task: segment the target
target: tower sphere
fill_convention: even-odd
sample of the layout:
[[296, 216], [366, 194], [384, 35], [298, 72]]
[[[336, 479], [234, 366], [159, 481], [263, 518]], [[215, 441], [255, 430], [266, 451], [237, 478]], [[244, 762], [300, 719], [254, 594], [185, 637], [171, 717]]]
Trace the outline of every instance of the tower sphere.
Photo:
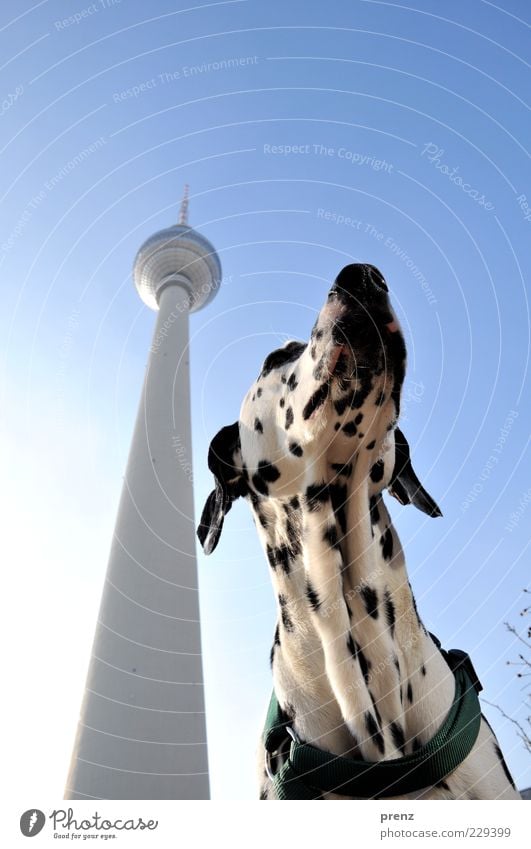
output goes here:
[[169, 285], [176, 284], [185, 289], [189, 296], [189, 312], [195, 312], [212, 300], [220, 285], [222, 273], [219, 257], [211, 243], [203, 236], [190, 227], [186, 222], [188, 198], [186, 190], [182, 205], [179, 224], [159, 231], [148, 238], [139, 249], [134, 262], [133, 271], [135, 285], [141, 298], [150, 308], [157, 310], [161, 291]]

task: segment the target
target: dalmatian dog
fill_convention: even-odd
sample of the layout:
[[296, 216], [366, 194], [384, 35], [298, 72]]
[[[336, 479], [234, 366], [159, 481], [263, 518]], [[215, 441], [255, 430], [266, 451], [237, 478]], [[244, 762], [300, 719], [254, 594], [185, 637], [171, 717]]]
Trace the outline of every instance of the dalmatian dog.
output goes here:
[[[413, 471], [407, 440], [397, 425], [406, 359], [405, 340], [389, 299], [388, 287], [381, 273], [371, 264], [350, 264], [339, 273], [316, 320], [308, 343], [292, 341], [267, 356], [257, 379], [244, 397], [238, 421], [223, 428], [211, 441], [208, 462], [216, 484], [205, 505], [197, 534], [207, 555], [217, 546], [225, 517], [237, 497], [248, 499], [269, 565], [279, 613], [271, 652], [274, 692], [298, 739], [329, 753], [373, 762], [412, 754], [432, 738], [446, 718], [454, 697], [455, 678], [437, 645], [422, 623], [408, 578], [402, 549], [382, 496], [385, 489], [402, 504], [412, 504], [433, 518], [442, 514]], [[493, 731], [482, 716], [479, 734], [471, 752], [455, 770], [435, 785], [399, 798], [444, 799], [520, 799]], [[260, 746], [260, 799], [275, 799], [275, 787], [268, 775], [264, 748]], [[348, 798], [328, 793], [323, 798]]]

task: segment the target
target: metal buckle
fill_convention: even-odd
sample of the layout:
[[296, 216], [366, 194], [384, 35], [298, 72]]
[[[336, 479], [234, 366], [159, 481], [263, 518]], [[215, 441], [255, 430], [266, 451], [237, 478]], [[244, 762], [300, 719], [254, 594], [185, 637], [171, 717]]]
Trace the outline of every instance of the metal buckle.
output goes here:
[[286, 726], [286, 731], [293, 741], [293, 742], [298, 744], [301, 742], [300, 739], [295, 731], [292, 726]]
[[[272, 759], [273, 757], [277, 758], [282, 752], [282, 747], [280, 747], [271, 752], [266, 749], [265, 766], [266, 773], [269, 779], [273, 781], [275, 777], [272, 767]], [[290, 726], [285, 726], [285, 731], [294, 743], [301, 743], [300, 739], [294, 729]]]

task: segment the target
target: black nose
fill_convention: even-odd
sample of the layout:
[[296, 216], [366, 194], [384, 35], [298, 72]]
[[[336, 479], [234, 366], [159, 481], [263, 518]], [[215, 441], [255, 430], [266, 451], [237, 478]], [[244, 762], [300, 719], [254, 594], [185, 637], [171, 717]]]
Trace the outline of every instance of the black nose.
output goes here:
[[351, 295], [361, 300], [373, 301], [374, 297], [380, 295], [389, 291], [384, 278], [380, 271], [374, 266], [370, 264], [360, 263], [346, 265], [337, 276], [330, 293], [340, 296]]

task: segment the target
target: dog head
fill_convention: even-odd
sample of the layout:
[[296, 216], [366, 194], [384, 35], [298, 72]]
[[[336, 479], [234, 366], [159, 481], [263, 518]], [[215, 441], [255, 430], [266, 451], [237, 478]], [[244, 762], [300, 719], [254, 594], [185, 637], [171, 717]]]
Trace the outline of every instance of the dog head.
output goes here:
[[405, 373], [406, 351], [403, 335], [390, 303], [388, 288], [382, 274], [371, 264], [350, 264], [339, 273], [318, 316], [307, 343], [293, 341], [267, 355], [257, 379], [243, 399], [238, 421], [222, 429], [213, 439], [209, 451], [208, 463], [215, 480], [215, 488], [207, 499], [198, 530], [199, 539], [206, 553], [213, 551], [219, 539], [225, 516], [236, 497], [247, 496], [255, 503], [262, 499], [278, 499], [286, 504], [305, 490], [306, 482], [317, 477], [330, 480], [348, 465], [356, 462], [366, 471], [371, 493], [386, 488], [403, 504], [411, 503], [432, 516], [441, 515], [439, 508], [421, 485], [412, 468], [407, 440], [396, 425], [400, 410], [400, 398]]

